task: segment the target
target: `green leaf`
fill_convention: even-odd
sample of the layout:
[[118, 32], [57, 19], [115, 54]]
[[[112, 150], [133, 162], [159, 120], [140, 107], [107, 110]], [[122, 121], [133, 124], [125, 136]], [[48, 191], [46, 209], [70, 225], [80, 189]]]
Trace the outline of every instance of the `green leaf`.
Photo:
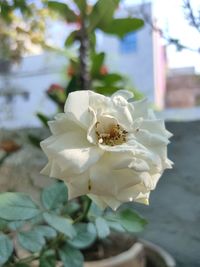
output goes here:
[[121, 232], [125, 232], [125, 230], [121, 225], [120, 223], [114, 221], [106, 220], [109, 227], [114, 231]]
[[0, 5], [1, 9], [0, 12], [1, 16], [7, 23], [11, 23], [13, 19], [12, 18], [12, 6], [7, 3], [7, 1], [1, 1], [1, 7]]
[[15, 220], [13, 221], [20, 220], [27, 220], [32, 218], [36, 216], [40, 213], [40, 210], [30, 197], [22, 193], [17, 193], [8, 192], [4, 193], [0, 193], [0, 217], [7, 220]]
[[31, 144], [38, 148], [42, 148], [40, 146], [40, 143], [42, 140], [36, 136], [31, 134], [28, 134], [28, 138]]
[[39, 230], [38, 232], [37, 229], [32, 229], [32, 230], [25, 232], [21, 232], [17, 234], [17, 238], [20, 245], [25, 249], [29, 251], [35, 253], [33, 252], [38, 252], [42, 249], [45, 244], [45, 239]]
[[57, 232], [51, 227], [50, 226], [40, 225], [41, 226], [36, 226], [34, 229], [42, 235], [43, 237], [48, 238], [53, 238], [57, 236]]
[[58, 182], [54, 183], [50, 186], [44, 189], [41, 196], [42, 200], [42, 202], [45, 208], [51, 210], [51, 209], [55, 209], [57, 208], [67, 201], [68, 196], [67, 195], [67, 189], [66, 185], [62, 182]]
[[119, 87], [115, 86], [96, 86], [95, 89], [96, 92], [102, 94], [107, 95], [111, 95], [120, 89]]
[[100, 69], [104, 61], [105, 57], [105, 53], [102, 52], [98, 54], [94, 53], [92, 54], [91, 59], [92, 65], [91, 70], [91, 74], [92, 76], [99, 75]]
[[102, 76], [102, 81], [104, 82], [106, 86], [113, 86], [115, 83], [120, 82], [123, 80], [123, 77], [120, 75], [116, 73], [112, 73], [108, 74], [103, 77]]
[[124, 227], [126, 231], [136, 233], [134, 232], [138, 232], [142, 231], [147, 223], [147, 222], [144, 218], [140, 217], [137, 213], [129, 209], [126, 209], [120, 212], [116, 215], [116, 221], [117, 221]]
[[76, 31], [71, 32], [68, 37], [67, 37], [65, 41], [65, 45], [66, 47], [69, 46], [73, 45], [73, 44], [77, 39], [78, 34], [79, 36], [80, 31], [76, 30]]
[[40, 263], [39, 267], [55, 267], [56, 265], [55, 251], [53, 250], [47, 250], [49, 251], [45, 251], [40, 257]]
[[8, 222], [6, 220], [2, 219], [0, 219], [0, 231], [5, 231], [3, 230], [7, 229], [8, 225], [7, 227]]
[[89, 210], [88, 215], [88, 217], [92, 219], [93, 218], [99, 217], [102, 216], [103, 212], [102, 209], [100, 209], [93, 201], [92, 203]]
[[48, 213], [44, 213], [44, 218], [47, 223], [58, 231], [64, 234], [69, 238], [73, 238], [76, 234], [75, 230], [70, 220], [60, 216], [55, 215]]
[[101, 239], [103, 239], [107, 237], [108, 235], [109, 237], [110, 231], [109, 227], [105, 219], [101, 217], [97, 217], [99, 218], [96, 218], [95, 223], [97, 231], [98, 237]]
[[48, 124], [49, 118], [43, 114], [39, 112], [36, 114], [36, 115], [45, 127], [48, 127]]
[[64, 207], [63, 212], [65, 212], [69, 215], [70, 215], [77, 212], [80, 208], [80, 204], [77, 202], [73, 200], [72, 201], [68, 201]]
[[14, 222], [10, 222], [8, 225], [8, 228], [11, 230], [15, 231], [22, 227], [22, 225], [23, 227], [26, 222], [27, 221], [25, 221], [12, 221]]
[[12, 242], [6, 235], [2, 234], [0, 234], [0, 266], [2, 266], [6, 261], [7, 263], [7, 261], [11, 255], [13, 251], [13, 246]]
[[111, 23], [114, 13], [114, 12], [117, 7], [119, 3], [119, 0], [98, 0], [94, 6], [92, 11], [89, 17], [89, 22], [90, 20], [89, 27], [89, 32], [91, 32], [96, 28], [104, 29], [106, 27]]
[[105, 33], [117, 35], [118, 37], [123, 38], [126, 34], [137, 30], [144, 26], [144, 22], [142, 19], [134, 18], [116, 18], [118, 19], [113, 19], [111, 23], [110, 23], [104, 27], [101, 27], [101, 31], [102, 29]]
[[20, 232], [18, 235], [18, 240], [21, 246], [29, 251], [33, 252], [37, 252], [41, 250], [45, 244], [45, 238], [50, 239], [55, 238], [57, 235], [57, 233], [52, 227], [43, 225], [35, 226], [35, 227], [29, 231], [25, 232]]
[[81, 87], [80, 86], [78, 80], [76, 76], [73, 76], [71, 80], [69, 82], [66, 89], [67, 93], [68, 94], [74, 91], [79, 90], [77, 89]]
[[84, 261], [84, 260], [83, 256], [79, 250], [72, 247], [68, 245], [66, 245], [61, 249], [59, 250], [59, 254], [60, 258], [62, 261], [64, 265], [64, 267], [83, 267]]
[[86, 0], [74, 0], [74, 1], [79, 9], [80, 11], [84, 12], [86, 8]]
[[61, 15], [61, 16], [69, 22], [75, 22], [77, 20], [77, 16], [76, 15], [68, 6], [69, 5], [60, 2], [54, 1], [48, 1], [48, 7], [49, 9], [54, 11]]
[[95, 227], [94, 226], [92, 223], [78, 223], [74, 225], [75, 229], [77, 234], [76, 235], [73, 239], [68, 241], [69, 244], [78, 249], [84, 249], [88, 247], [92, 244], [93, 244], [96, 239], [97, 236]]

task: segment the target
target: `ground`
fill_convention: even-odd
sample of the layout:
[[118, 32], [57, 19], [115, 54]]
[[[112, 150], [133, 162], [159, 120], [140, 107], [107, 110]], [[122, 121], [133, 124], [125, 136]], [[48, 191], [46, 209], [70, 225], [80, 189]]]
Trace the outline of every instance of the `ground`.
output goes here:
[[167, 170], [162, 177], [155, 191], [151, 193], [150, 206], [146, 207], [141, 205], [136, 205], [136, 209], [146, 218], [148, 219], [149, 223], [142, 235], [146, 239], [150, 240], [168, 250], [173, 255], [177, 262], [177, 267], [200, 267], [200, 121], [194, 122], [173, 122], [167, 123], [167, 128], [175, 135], [171, 139], [171, 143], [169, 147], [169, 158], [174, 161], [174, 166], [172, 170]]
[[[166, 171], [160, 180], [156, 189], [151, 195], [150, 202], [150, 206], [136, 205], [132, 206], [137, 209], [144, 217], [148, 219], [149, 223], [142, 235], [146, 239], [150, 240], [166, 249], [173, 255], [177, 262], [177, 267], [200, 267], [200, 172], [200, 120], [193, 122], [171, 122], [167, 123], [167, 128], [174, 134], [169, 147], [169, 158], [174, 161], [174, 169]], [[37, 134], [42, 137], [43, 131], [30, 129], [25, 131], [21, 130], [14, 133], [0, 131], [0, 139], [4, 136], [13, 138], [19, 143], [23, 145], [22, 151], [18, 152], [9, 159], [6, 162], [0, 169], [0, 191], [15, 189], [19, 189], [23, 191], [31, 192], [33, 196], [37, 198], [39, 189], [48, 183], [47, 178], [39, 176], [39, 171], [44, 166], [45, 160], [43, 153], [27, 144], [27, 132]]]

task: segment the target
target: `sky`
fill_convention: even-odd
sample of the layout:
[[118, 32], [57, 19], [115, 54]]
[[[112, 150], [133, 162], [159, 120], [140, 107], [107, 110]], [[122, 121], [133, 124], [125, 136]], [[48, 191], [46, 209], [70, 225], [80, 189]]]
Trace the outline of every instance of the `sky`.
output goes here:
[[[158, 25], [160, 25], [160, 28], [169, 33], [169, 36], [179, 39], [183, 44], [195, 49], [200, 47], [200, 33], [192, 27], [188, 25], [188, 23], [185, 19], [183, 7], [183, 0], [152, 0], [154, 8], [154, 15], [158, 22]], [[200, 72], [200, 53], [192, 52], [188, 50], [185, 50], [181, 52], [177, 52], [174, 46], [170, 46], [167, 48], [168, 62], [170, 68], [174, 68], [188, 66], [194, 66], [197, 72]], [[191, 0], [192, 6], [194, 7], [195, 13], [199, 9], [200, 11], [200, 0]], [[143, 0], [123, 0], [128, 5], [144, 2]]]

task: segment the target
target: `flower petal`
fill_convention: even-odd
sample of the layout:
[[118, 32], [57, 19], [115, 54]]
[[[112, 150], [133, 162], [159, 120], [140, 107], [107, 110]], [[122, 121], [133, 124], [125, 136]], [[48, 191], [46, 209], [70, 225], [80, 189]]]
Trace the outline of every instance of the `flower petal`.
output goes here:
[[54, 159], [59, 167], [61, 172], [68, 176], [75, 174], [81, 173], [85, 171], [99, 159], [104, 152], [95, 146], [91, 146], [86, 137], [82, 131], [70, 132], [57, 136], [53, 136], [46, 140], [41, 143], [41, 146], [45, 153], [48, 155], [49, 159]]
[[82, 127], [87, 128], [89, 124], [90, 119], [89, 116], [88, 107], [89, 109], [89, 99], [91, 94], [93, 94], [93, 92], [89, 91], [76, 91], [69, 94], [67, 100], [65, 104], [64, 110], [67, 115], [68, 113], [78, 121]]

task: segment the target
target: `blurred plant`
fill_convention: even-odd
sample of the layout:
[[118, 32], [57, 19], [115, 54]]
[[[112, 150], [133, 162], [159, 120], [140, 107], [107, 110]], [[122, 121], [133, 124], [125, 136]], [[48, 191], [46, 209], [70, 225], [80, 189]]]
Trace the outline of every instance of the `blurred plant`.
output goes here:
[[[86, 0], [74, 0], [75, 8], [71, 10], [70, 6], [64, 3], [53, 1], [48, 1], [47, 4], [48, 8], [69, 23], [75, 25], [76, 29], [70, 33], [65, 42], [65, 47], [68, 48], [74, 45], [79, 47], [79, 53], [76, 58], [71, 59], [68, 67], [66, 73], [69, 79], [67, 84], [64, 88], [64, 92], [56, 89], [63, 87], [59, 85], [51, 85], [47, 92], [47, 96], [57, 104], [59, 110], [63, 110], [63, 106], [68, 94], [73, 91], [80, 90], [92, 90], [101, 94], [110, 95], [116, 91], [122, 89], [134, 90], [127, 81], [127, 79], [118, 73], [114, 73], [110, 72], [105, 63], [105, 53], [96, 51], [96, 29], [100, 30], [105, 33], [114, 35], [120, 38], [122, 38], [129, 33], [137, 30], [144, 26], [143, 20], [136, 18], [129, 17], [125, 18], [115, 18], [114, 14], [121, 0], [99, 0], [93, 6], [88, 4]], [[37, 115], [42, 122], [46, 127], [47, 123], [51, 118], [44, 115], [42, 117]], [[136, 93], [137, 97], [141, 97], [141, 94]], [[39, 138], [37, 144], [40, 141]], [[44, 122], [44, 117], [46, 118]]]
[[3, 154], [0, 158], [0, 165], [2, 165], [7, 158], [12, 154], [19, 150], [20, 148], [21, 150], [21, 146], [17, 144], [17, 143], [12, 140], [2, 140], [0, 143], [0, 153], [2, 150]]
[[24, 54], [30, 53], [34, 53], [42, 48], [51, 48], [46, 42], [45, 30], [46, 26], [46, 21], [50, 14], [49, 10], [43, 5], [40, 7], [33, 2], [22, 0], [15, 0], [9, 1], [5, 0], [1, 0], [0, 3], [0, 59], [5, 61], [18, 62]]

